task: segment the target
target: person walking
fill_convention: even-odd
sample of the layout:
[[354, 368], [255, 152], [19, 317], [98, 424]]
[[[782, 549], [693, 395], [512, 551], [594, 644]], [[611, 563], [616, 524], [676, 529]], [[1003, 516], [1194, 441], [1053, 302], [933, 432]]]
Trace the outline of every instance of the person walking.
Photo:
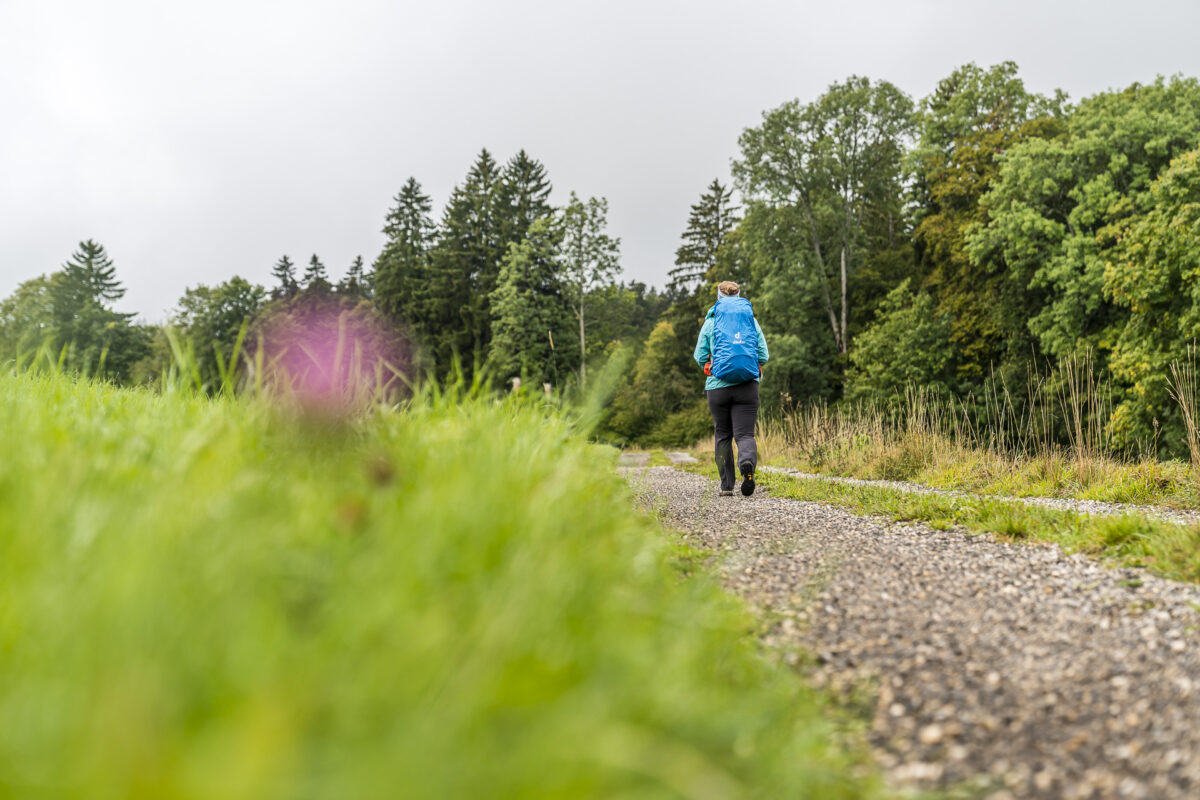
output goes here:
[[706, 316], [695, 349], [694, 358], [708, 376], [705, 384], [708, 406], [714, 422], [715, 457], [720, 477], [720, 496], [732, 496], [736, 478], [733, 444], [737, 444], [737, 464], [742, 476], [741, 494], [750, 496], [755, 489], [754, 474], [758, 462], [754, 433], [759, 403], [759, 384], [762, 366], [768, 361], [769, 355], [765, 337], [748, 300], [740, 296], [740, 287], [730, 280], [718, 284], [717, 300]]

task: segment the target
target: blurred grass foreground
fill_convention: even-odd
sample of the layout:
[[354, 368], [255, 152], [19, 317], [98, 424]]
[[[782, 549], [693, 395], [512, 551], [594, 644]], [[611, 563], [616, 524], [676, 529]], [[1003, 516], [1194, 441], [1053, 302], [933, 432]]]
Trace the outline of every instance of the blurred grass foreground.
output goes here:
[[794, 676], [756, 653], [749, 615], [706, 574], [682, 574], [671, 539], [635, 511], [607, 450], [586, 443], [563, 412], [518, 401], [427, 396], [400, 409], [378, 409], [340, 427], [307, 425], [260, 400], [175, 391], [128, 390], [59, 374], [0, 375], [4, 458], [0, 463], [0, 795], [14, 797], [160, 798], [639, 797], [855, 797], [870, 791], [851, 758], [830, 744], [836, 735], [819, 702]]

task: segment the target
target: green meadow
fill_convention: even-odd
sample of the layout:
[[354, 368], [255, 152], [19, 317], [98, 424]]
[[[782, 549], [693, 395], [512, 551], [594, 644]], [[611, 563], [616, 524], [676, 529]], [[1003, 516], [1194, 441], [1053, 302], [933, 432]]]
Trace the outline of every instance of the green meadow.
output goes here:
[[6, 447], [0, 466], [0, 795], [14, 797], [158, 798], [587, 797], [864, 797], [879, 791], [842, 719], [795, 674], [759, 652], [753, 618], [673, 536], [634, 508], [611, 451], [588, 443], [571, 415], [546, 403], [463, 392], [435, 395], [345, 419], [308, 419], [259, 398], [210, 397], [168, 386], [161, 393], [28, 371], [0, 376], [0, 436]]

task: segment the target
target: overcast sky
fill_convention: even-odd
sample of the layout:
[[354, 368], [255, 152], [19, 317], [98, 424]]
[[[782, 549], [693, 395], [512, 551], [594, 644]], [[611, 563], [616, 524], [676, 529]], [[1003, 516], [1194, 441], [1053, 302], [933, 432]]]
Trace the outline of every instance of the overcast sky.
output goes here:
[[1195, 0], [978, 2], [969, 0], [775, 2], [502, 0], [397, 2], [208, 0], [204, 2], [0, 0], [0, 297], [22, 281], [58, 268], [82, 238], [95, 238], [107, 247], [129, 292], [117, 307], [162, 322], [186, 287], [239, 275], [269, 285], [271, 264], [284, 252], [302, 264], [316, 251], [336, 280], [357, 253], [370, 263], [381, 249], [383, 217], [406, 177], [415, 175], [435, 201], [435, 216], [482, 146], [504, 161], [522, 146], [546, 165], [560, 204], [570, 190], [609, 198], [611, 232], [621, 237], [625, 277], [662, 285], [691, 205], [714, 176], [726, 181], [739, 133], [767, 110], [791, 98], [814, 99], [829, 84], [852, 74], [888, 79], [918, 99], [959, 64], [1017, 60], [1028, 87], [1040, 92], [1064, 88], [1073, 99], [1164, 74], [1200, 75], [1200, 3]]

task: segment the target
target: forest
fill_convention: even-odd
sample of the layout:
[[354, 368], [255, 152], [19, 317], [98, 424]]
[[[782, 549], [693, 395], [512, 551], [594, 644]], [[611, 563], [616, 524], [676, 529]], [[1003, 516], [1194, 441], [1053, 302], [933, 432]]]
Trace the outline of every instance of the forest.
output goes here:
[[617, 443], [688, 445], [711, 431], [691, 350], [718, 281], [735, 280], [753, 304], [773, 353], [763, 379], [762, 398], [769, 413], [817, 405], [888, 405], [913, 388], [958, 402], [967, 414], [985, 414], [986, 398], [1005, 395], [1019, 414], [1032, 384], [1065, 380], [1060, 364], [1083, 359], [1106, 399], [1099, 424], [1110, 449], [1176, 455], [1186, 451], [1183, 414], [1172, 377], [1186, 372], [1200, 317], [1200, 82], [1178, 75], [1078, 99], [1027, 91], [1014, 62], [990, 66], [962, 65], [919, 100], [885, 80], [851, 76], [813, 99], [794, 99], [769, 109], [731, 145], [731, 176], [711, 178], [688, 213], [668, 283], [658, 288], [621, 280], [620, 240], [609, 232], [606, 199], [570, 194], [565, 205], [554, 205], [548, 168], [524, 150], [502, 161], [483, 148], [438, 215], [416, 176], [402, 185], [384, 219], [385, 246], [368, 265], [360, 256], [336, 280], [319, 257], [278, 259], [269, 288], [235, 276], [215, 286], [197, 284], [186, 290], [165, 326], [143, 325], [112, 307], [124, 292], [114, 260], [97, 240], [84, 240], [60, 269], [23, 283], [0, 304], [0, 358], [25, 362], [47, 357], [66, 367], [126, 384], [153, 384], [169, 371], [183, 348], [193, 354], [199, 383], [216, 388], [243, 367], [268, 321], [315, 304], [351, 316], [384, 320], [405, 344], [402, 369], [414, 379], [444, 381], [453, 376], [519, 390], [580, 397], [605, 375], [614, 379], [598, 437]]

